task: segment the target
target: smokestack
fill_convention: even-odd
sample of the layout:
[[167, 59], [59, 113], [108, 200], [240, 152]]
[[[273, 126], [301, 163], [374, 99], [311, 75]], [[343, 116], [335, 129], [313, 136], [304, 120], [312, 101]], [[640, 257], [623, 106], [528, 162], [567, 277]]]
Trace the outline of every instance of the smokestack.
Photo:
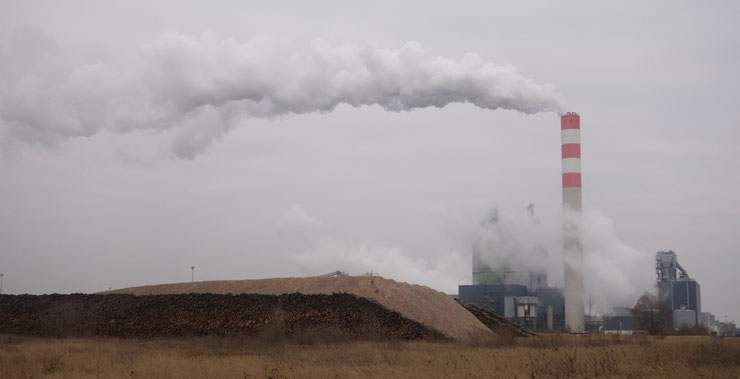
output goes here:
[[565, 320], [566, 328], [572, 332], [580, 333], [585, 331], [584, 306], [584, 289], [582, 271], [583, 249], [580, 240], [580, 215], [582, 208], [581, 171], [580, 115], [574, 112], [567, 112], [561, 119], [562, 165], [563, 202], [564, 222], [564, 282]]

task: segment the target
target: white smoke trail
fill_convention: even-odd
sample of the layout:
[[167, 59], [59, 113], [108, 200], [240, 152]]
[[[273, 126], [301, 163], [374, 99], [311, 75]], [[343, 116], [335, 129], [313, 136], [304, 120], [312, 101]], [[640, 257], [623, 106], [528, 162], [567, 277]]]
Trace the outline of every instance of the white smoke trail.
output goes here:
[[485, 109], [509, 109], [529, 114], [546, 111], [560, 111], [562, 102], [552, 86], [538, 84], [518, 73], [515, 67], [486, 62], [476, 53], [468, 53], [459, 61], [434, 55], [418, 43], [409, 42], [397, 49], [384, 49], [372, 45], [354, 46], [331, 46], [318, 42], [305, 46], [297, 46], [274, 37], [262, 36], [243, 42], [210, 33], [191, 35], [169, 32], [140, 48], [137, 61], [126, 65], [107, 62], [75, 62], [54, 39], [41, 30], [28, 27], [17, 29], [7, 46], [0, 48], [0, 139], [50, 146], [63, 139], [90, 136], [104, 130], [121, 133], [133, 130], [160, 131], [177, 128], [173, 149], [177, 157], [192, 158], [246, 117], [268, 117], [330, 111], [340, 104], [348, 104], [356, 107], [378, 105], [389, 111], [405, 111], [432, 106], [443, 107], [451, 103], [470, 103]]

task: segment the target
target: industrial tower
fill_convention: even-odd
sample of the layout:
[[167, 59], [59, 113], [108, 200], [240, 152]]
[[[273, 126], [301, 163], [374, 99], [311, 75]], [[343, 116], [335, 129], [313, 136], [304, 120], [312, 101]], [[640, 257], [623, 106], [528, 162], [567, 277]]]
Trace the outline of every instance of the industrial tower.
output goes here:
[[574, 112], [567, 112], [561, 119], [562, 180], [563, 213], [564, 227], [564, 285], [565, 319], [566, 328], [572, 332], [579, 333], [585, 332], [584, 299], [584, 288], [582, 272], [583, 250], [580, 238], [580, 222], [582, 207], [581, 172], [580, 116]]

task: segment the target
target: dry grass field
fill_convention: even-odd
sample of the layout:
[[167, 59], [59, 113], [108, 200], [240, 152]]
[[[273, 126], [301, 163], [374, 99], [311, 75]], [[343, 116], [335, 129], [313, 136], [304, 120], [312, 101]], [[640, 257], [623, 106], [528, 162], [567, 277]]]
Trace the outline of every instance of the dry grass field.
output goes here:
[[0, 377], [9, 378], [285, 378], [401, 377], [422, 378], [480, 377], [493, 378], [570, 377], [611, 377], [740, 378], [740, 338], [721, 339], [708, 337], [586, 336], [544, 335], [532, 338], [500, 338], [474, 344], [436, 342], [337, 342], [309, 335], [291, 342], [284, 341], [279, 335], [248, 339], [223, 337], [147, 340], [99, 339], [49, 339], [4, 335], [0, 339]]

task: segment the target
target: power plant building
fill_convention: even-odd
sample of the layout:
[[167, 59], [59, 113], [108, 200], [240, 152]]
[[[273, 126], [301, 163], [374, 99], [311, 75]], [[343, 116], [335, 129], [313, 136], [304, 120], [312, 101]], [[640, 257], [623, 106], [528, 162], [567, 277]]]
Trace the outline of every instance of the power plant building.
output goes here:
[[512, 302], [507, 308], [507, 298], [528, 296], [529, 293], [526, 287], [521, 285], [509, 285], [496, 284], [492, 285], [460, 285], [458, 295], [460, 300], [475, 304], [504, 317], [513, 318], [515, 313]]
[[[577, 333], [586, 332], [585, 302], [583, 275], [583, 249], [580, 233], [582, 197], [580, 117], [576, 112], [568, 112], [561, 116], [561, 155], [562, 177], [564, 289], [549, 288], [545, 265], [547, 253], [543, 248], [537, 251], [494, 252], [495, 259], [488, 259], [491, 247], [484, 244], [474, 244], [472, 258], [472, 285], [460, 285], [458, 295], [460, 300], [476, 304], [530, 329], [562, 330]], [[656, 265], [658, 297], [670, 310], [674, 328], [712, 325], [711, 315], [702, 311], [701, 306], [700, 286], [678, 262], [676, 253], [672, 251], [661, 251], [656, 254]], [[599, 330], [619, 332], [629, 331], [635, 326], [633, 312], [625, 310], [611, 316], [605, 316]], [[494, 210], [481, 225], [485, 226], [496, 225], [499, 221], [498, 211]], [[533, 219], [533, 203], [527, 208]]]
[[[472, 285], [459, 285], [458, 299], [483, 307], [525, 327], [536, 330], [558, 330], [582, 333], [586, 331], [585, 300], [582, 268], [583, 264], [583, 248], [580, 235], [582, 198], [580, 116], [573, 111], [561, 116], [561, 133], [564, 288], [549, 288], [545, 265], [547, 253], [543, 248], [536, 251], [494, 252], [495, 259], [489, 259], [491, 246], [474, 243], [472, 258]], [[700, 286], [678, 262], [676, 253], [672, 251], [661, 251], [656, 254], [656, 265], [658, 297], [670, 310], [673, 327], [714, 326], [713, 316], [701, 309]], [[603, 317], [603, 323], [598, 329], [607, 332], [627, 332], [633, 330], [635, 317], [630, 309], [615, 308], [615, 314]], [[499, 221], [498, 211], [494, 210], [481, 225], [485, 226], [496, 225]], [[527, 209], [534, 220], [533, 203]]]
[[515, 284], [495, 284], [493, 285], [460, 285], [458, 289], [458, 299], [477, 305], [504, 317], [528, 329], [535, 330], [564, 330], [564, 303], [561, 290], [557, 288], [541, 288], [532, 293], [526, 286]]
[[[572, 111], [561, 116], [561, 144], [563, 220], [564, 243], [563, 247], [564, 267], [564, 289], [548, 288], [545, 266], [547, 252], [543, 250], [524, 254], [531, 260], [528, 267], [522, 267], [521, 259], [499, 260], [495, 262], [495, 267], [485, 259], [484, 246], [473, 245], [472, 276], [472, 285], [460, 285], [458, 294], [459, 299], [484, 307], [529, 328], [536, 329], [565, 330], [578, 333], [585, 332], [585, 314], [584, 289], [582, 272], [583, 250], [580, 238], [580, 214], [582, 210], [581, 171], [580, 116]], [[498, 222], [498, 211], [493, 211], [484, 223], [494, 224]], [[533, 216], [533, 205], [529, 204], [529, 212]]]
[[[472, 285], [459, 285], [458, 299], [475, 304], [504, 317], [526, 328], [536, 330], [564, 330], [564, 303], [561, 289], [548, 287], [546, 267], [547, 251], [540, 246], [517, 247], [507, 246], [508, 251], [494, 251], [505, 247], [479, 240], [474, 242], [472, 252]], [[499, 215], [497, 210], [493, 210], [480, 225], [490, 232], [499, 225]], [[531, 225], [537, 225], [534, 215], [534, 205], [530, 204], [527, 208]], [[529, 259], [521, 259], [524, 255]], [[492, 254], [497, 259], [491, 259]]]
[[635, 320], [632, 308], [616, 307], [612, 309], [612, 314], [608, 316], [604, 316], [603, 332], [609, 334], [631, 334], [635, 326]]
[[700, 285], [694, 279], [690, 278], [686, 270], [678, 263], [677, 254], [672, 251], [661, 251], [656, 254], [656, 264], [657, 284], [659, 299], [671, 309], [673, 320], [673, 328], [679, 328], [683, 326], [703, 325], [701, 306]]

